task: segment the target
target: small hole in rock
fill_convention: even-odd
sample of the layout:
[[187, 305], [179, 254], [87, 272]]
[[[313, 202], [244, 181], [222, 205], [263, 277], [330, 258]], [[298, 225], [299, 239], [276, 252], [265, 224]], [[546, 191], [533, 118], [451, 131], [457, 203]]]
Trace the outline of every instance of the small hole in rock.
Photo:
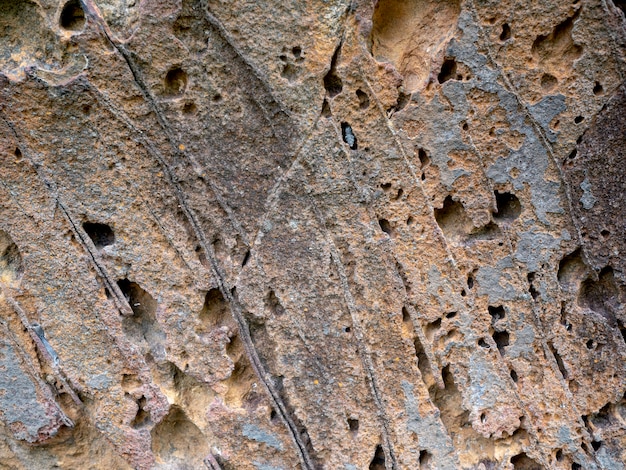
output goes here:
[[282, 73], [281, 71], [281, 76], [289, 81], [293, 81], [297, 76], [298, 72], [298, 68], [295, 66], [291, 64], [286, 64], [283, 68]]
[[505, 347], [510, 345], [509, 333], [505, 331], [500, 332], [496, 332], [491, 336], [496, 344], [499, 351], [502, 356], [506, 355], [505, 354]]
[[346, 122], [342, 122], [341, 125], [342, 132], [342, 136], [344, 141], [351, 149], [356, 150], [358, 146], [357, 143], [357, 139], [353, 131], [351, 126]]
[[387, 109], [387, 114], [389, 115], [400, 111], [405, 108], [410, 101], [411, 97], [411, 95], [406, 93], [401, 92], [398, 94], [398, 98], [395, 105]]
[[492, 324], [493, 324], [502, 319], [505, 317], [505, 311], [504, 307], [500, 305], [501, 306], [488, 306], [488, 311], [491, 316], [491, 320]]
[[247, 250], [244, 256], [242, 263], [242, 267], [245, 267], [249, 260], [250, 256], [250, 250]]
[[486, 421], [486, 415], [485, 413], [481, 413], [480, 418], [481, 423], [485, 423]]
[[581, 465], [575, 462], [573, 464], [572, 462], [571, 469], [574, 470], [579, 470], [583, 467]]
[[194, 114], [197, 110], [197, 106], [192, 102], [187, 102], [189, 103], [185, 103], [182, 109], [182, 112], [185, 114]]
[[174, 67], [167, 72], [164, 81], [164, 86], [165, 94], [171, 96], [175, 96], [182, 95], [186, 89], [187, 85], [187, 74], [182, 68], [178, 67]]
[[510, 376], [512, 380], [516, 383], [518, 382], [518, 375], [516, 371], [515, 370], [511, 370], [510, 372]]
[[474, 277], [472, 273], [471, 272], [468, 276], [467, 281], [467, 285], [470, 290], [473, 288], [474, 284]]
[[464, 288], [461, 292], [461, 296], [464, 297], [467, 295], [466, 291]]
[[414, 222], [414, 218], [411, 216], [410, 215], [407, 219], [406, 223], [408, 226], [413, 225]]
[[332, 117], [332, 113], [328, 101], [325, 99], [324, 98], [321, 114], [323, 117], [328, 118]]
[[424, 331], [425, 334], [428, 339], [433, 339], [434, 336], [436, 332], [441, 326], [442, 321], [441, 319], [437, 319], [432, 322], [429, 323], [425, 326]]
[[539, 297], [539, 293], [536, 289], [534, 285], [534, 282], [536, 278], [536, 273], [532, 272], [531, 272], [527, 274], [527, 278], [529, 285], [529, 292], [534, 300], [535, 300]]
[[519, 199], [513, 194], [506, 192], [501, 193], [498, 191], [494, 192], [496, 200], [497, 211], [494, 215], [495, 221], [511, 222], [521, 215], [521, 205]]
[[344, 332], [349, 333], [351, 332], [351, 327], [347, 326], [349, 327], [344, 327]]
[[277, 412], [273, 409], [272, 408], [270, 415], [270, 421], [273, 423], [277, 422], [278, 418]]
[[360, 89], [356, 90], [356, 95], [358, 99], [359, 103], [359, 108], [362, 110], [369, 108], [370, 102], [368, 95]]
[[381, 445], [377, 445], [374, 456], [369, 466], [369, 470], [385, 470], [386, 468], [385, 459], [385, 455]]
[[292, 48], [292, 53], [295, 58], [300, 58], [302, 54], [302, 50], [301, 47], [297, 46], [296, 46]]
[[577, 116], [574, 120], [575, 123], [578, 124], [584, 121], [585, 118], [582, 116]]
[[402, 319], [403, 323], [409, 323], [410, 321], [410, 316], [405, 306], [402, 309]]
[[143, 395], [137, 402], [138, 410], [136, 415], [131, 424], [134, 429], [138, 429], [143, 427], [151, 423], [150, 418], [150, 414], [144, 409], [147, 402], [146, 398]]
[[450, 312], [445, 315], [446, 317], [446, 318], [450, 319], [454, 318], [457, 314], [457, 312]]
[[602, 444], [602, 442], [600, 441], [592, 441], [591, 444], [594, 450], [597, 451], [601, 448]]
[[589, 349], [593, 349], [595, 346], [595, 342], [591, 339], [586, 342], [586, 347]]
[[598, 96], [603, 94], [603, 89], [602, 85], [598, 82], [596, 82], [594, 87], [593, 90], [594, 95]]
[[112, 245], [115, 241], [115, 236], [113, 231], [109, 225], [98, 223], [85, 222], [83, 224], [83, 228], [94, 244], [97, 248], [101, 248], [105, 246]]
[[455, 238], [461, 237], [470, 229], [467, 227], [471, 225], [471, 221], [467, 215], [463, 204], [459, 201], [452, 199], [452, 196], [449, 195], [444, 199], [442, 208], [435, 208], [434, 213], [436, 221], [446, 238], [450, 237]]
[[441, 319], [436, 319], [428, 324], [427, 329], [432, 331], [437, 329], [440, 328], [441, 324]]
[[520, 453], [512, 457], [510, 461], [513, 466], [513, 470], [538, 470], [543, 469], [543, 467], [524, 453]]
[[553, 90], [556, 86], [558, 82], [557, 78], [550, 74], [546, 73], [542, 75], [540, 84], [543, 90], [548, 92]]
[[117, 281], [118, 286], [129, 304], [135, 316], [140, 317], [152, 318], [156, 310], [157, 304], [153, 297], [138, 284], [125, 278]]
[[455, 60], [450, 58], [446, 58], [443, 63], [440, 72], [438, 75], [438, 82], [441, 84], [449, 80], [454, 78], [456, 75], [457, 64]]
[[610, 234], [609, 230], [603, 229], [600, 233], [603, 238], [607, 238]]
[[429, 468], [432, 458], [431, 454], [426, 450], [421, 450], [419, 454], [419, 461], [420, 469], [425, 468]]
[[216, 103], [218, 103], [222, 101], [223, 99], [222, 95], [218, 93], [212, 97], [212, 101]]
[[347, 420], [350, 432], [355, 433], [358, 431], [359, 427], [359, 422], [357, 419], [349, 418]]
[[560, 462], [561, 461], [563, 460], [563, 452], [560, 448], [556, 453], [556, 460]]
[[575, 158], [577, 154], [577, 149], [573, 149], [571, 153], [568, 155], [568, 159], [570, 159], [571, 160]]
[[483, 348], [488, 349], [490, 348], [489, 344], [482, 338], [478, 340], [478, 345]]
[[502, 26], [502, 30], [500, 35], [499, 37], [501, 41], [505, 41], [511, 38], [511, 31], [510, 26], [506, 23], [505, 22]]
[[387, 191], [391, 189], [392, 185], [391, 183], [383, 183], [379, 186], [385, 191]]
[[73, 31], [79, 31], [83, 29], [85, 22], [85, 15], [80, 3], [78, 0], [72, 0], [65, 4], [60, 16], [60, 25], [63, 29]]
[[430, 163], [430, 159], [425, 150], [421, 148], [419, 149], [418, 150], [418, 156], [420, 161], [421, 169], [424, 170]]
[[391, 236], [393, 235], [393, 230], [388, 220], [386, 219], [381, 219], [378, 221], [381, 228], [384, 232]]
[[20, 149], [16, 147], [14, 153], [14, 154], [17, 159], [21, 159], [22, 157], [22, 153]]
[[330, 69], [323, 79], [324, 85], [325, 88], [331, 98], [341, 93], [343, 88], [343, 84], [341, 79], [336, 72], [336, 65], [340, 55], [341, 43], [335, 51], [331, 60], [331, 65]]

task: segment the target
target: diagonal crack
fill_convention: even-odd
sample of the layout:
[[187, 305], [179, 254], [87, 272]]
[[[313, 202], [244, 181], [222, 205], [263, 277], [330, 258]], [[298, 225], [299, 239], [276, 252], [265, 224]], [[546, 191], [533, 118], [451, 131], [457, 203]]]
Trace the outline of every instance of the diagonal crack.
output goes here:
[[[39, 167], [32, 162], [29, 157], [32, 166], [40, 179], [50, 192], [56, 204], [61, 210], [78, 242], [89, 256], [91, 263], [99, 276], [103, 281], [107, 289], [112, 293], [115, 305], [122, 315], [128, 316], [133, 314], [132, 310], [116, 282], [110, 276], [100, 260], [96, 249], [91, 240], [76, 221], [72, 217], [67, 207], [60, 197], [55, 189], [55, 184], [44, 175]], [[20, 141], [19, 136], [13, 124], [2, 114], [0, 114], [1, 118], [11, 130], [17, 140]]]
[[[303, 468], [313, 470], [315, 467], [312, 460], [293, 420], [289, 414], [287, 407], [263, 365], [252, 341], [249, 328], [241, 307], [227, 283], [226, 277], [219, 264], [212, 245], [207, 240], [194, 212], [188, 205], [184, 192], [174, 178], [173, 172], [164, 160], [158, 159], [175, 191], [178, 200], [185, 217], [189, 222], [198, 241], [206, 254], [213, 275], [224, 298], [228, 302], [232, 314], [238, 326], [244, 348], [255, 372], [264, 386], [288, 431], [293, 441]], [[157, 117], [158, 121], [166, 134], [175, 154], [188, 158], [198, 167], [197, 163], [188, 155], [178, 150], [171, 130], [165, 118], [160, 111], [154, 99], [143, 82], [140, 72], [135, 65], [129, 53], [124, 46], [115, 42], [99, 12], [93, 0], [82, 0], [91, 16], [100, 26], [106, 37], [124, 58], [138, 86]], [[222, 208], [228, 215], [232, 225], [240, 234], [248, 246], [247, 236], [234, 217], [231, 211], [221, 199], [212, 183], [211, 188]]]
[[[531, 123], [535, 132], [539, 137], [553, 165], [558, 172], [559, 178], [568, 206], [568, 214], [572, 225], [576, 230], [579, 245], [586, 263], [589, 264], [580, 228], [574, 216], [573, 201], [569, 187], [566, 183], [564, 174], [561, 166], [556, 158], [552, 144], [548, 140], [544, 130], [529, 111], [528, 106], [491, 54], [491, 44], [485, 39], [486, 35], [480, 23], [477, 19], [477, 14], [472, 0], [469, 0], [468, 5], [483, 38], [488, 45], [486, 53], [489, 61], [503, 80], [505, 90], [512, 94], [523, 111], [525, 116]], [[542, 323], [539, 308], [533, 301], [532, 309], [538, 335], [540, 336], [545, 357], [551, 364], [554, 370], [559, 370], [556, 358], [551, 351], [544, 332], [550, 330]], [[561, 377], [559, 381], [573, 411], [573, 415], [578, 417], [578, 423], [582, 430], [587, 429], [582, 419], [581, 414], [576, 405], [572, 392], [561, 374], [554, 374]], [[513, 249], [509, 235], [506, 231], [507, 247], [512, 255]], [[587, 442], [587, 446], [591, 444], [591, 438], [586, 432], [584, 438]], [[594, 453], [593, 460], [600, 465]], [[521, 275], [521, 269], [518, 264], [517, 268]]]

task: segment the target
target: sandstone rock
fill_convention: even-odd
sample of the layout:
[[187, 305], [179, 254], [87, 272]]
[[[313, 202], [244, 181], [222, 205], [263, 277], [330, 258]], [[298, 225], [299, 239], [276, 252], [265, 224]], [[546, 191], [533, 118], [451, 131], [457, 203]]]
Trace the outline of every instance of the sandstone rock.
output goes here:
[[0, 0], [0, 463], [2, 468], [270, 469], [621, 469], [626, 459], [626, 274], [624, 237], [626, 20], [622, 3], [609, 0], [551, 1], [315, 0], [304, 2], [193, 0]]

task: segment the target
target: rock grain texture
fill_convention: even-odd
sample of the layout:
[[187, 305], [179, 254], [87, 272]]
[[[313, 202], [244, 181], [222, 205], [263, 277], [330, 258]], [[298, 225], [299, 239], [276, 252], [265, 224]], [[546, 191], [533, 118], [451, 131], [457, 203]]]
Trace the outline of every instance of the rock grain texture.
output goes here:
[[376, 469], [559, 469], [626, 470], [626, 34], [623, 1], [368, 0], [0, 0], [0, 469]]

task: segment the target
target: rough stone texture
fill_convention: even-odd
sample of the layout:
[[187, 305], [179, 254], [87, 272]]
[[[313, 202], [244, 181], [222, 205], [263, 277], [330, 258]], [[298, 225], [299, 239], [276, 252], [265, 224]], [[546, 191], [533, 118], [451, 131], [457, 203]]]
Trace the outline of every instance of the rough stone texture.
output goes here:
[[0, 468], [187, 469], [605, 469], [626, 469], [626, 266], [624, 262], [626, 145], [625, 24], [622, 2], [607, 0], [542, 1], [314, 0], [306, 2], [191, 0], [0, 0]]

